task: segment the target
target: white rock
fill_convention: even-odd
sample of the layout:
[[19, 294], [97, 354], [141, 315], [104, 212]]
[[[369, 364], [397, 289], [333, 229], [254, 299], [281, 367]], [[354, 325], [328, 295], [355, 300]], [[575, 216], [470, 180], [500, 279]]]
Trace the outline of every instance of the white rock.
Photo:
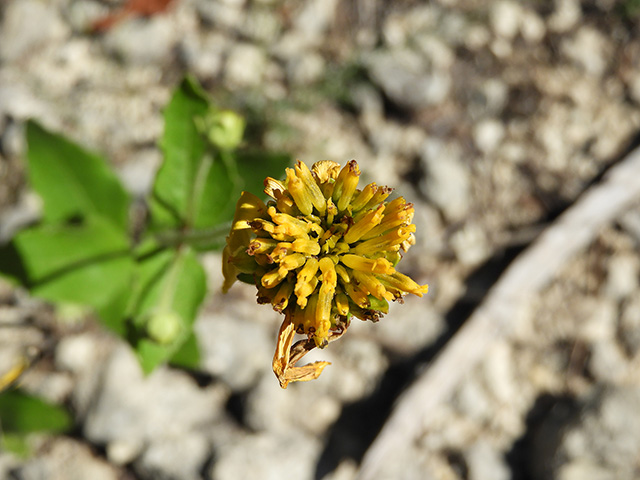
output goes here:
[[[606, 453], [604, 457], [609, 465], [620, 470], [637, 471], [637, 464], [633, 466], [633, 461], [638, 459], [638, 451], [640, 451], [640, 412], [638, 408], [640, 400], [640, 388], [636, 387], [623, 387], [610, 390], [603, 400], [599, 410], [598, 425], [593, 425], [591, 432], [596, 449]], [[610, 439], [616, 439], [612, 443]]]
[[423, 34], [416, 37], [414, 40], [422, 53], [429, 59], [430, 63], [434, 69], [445, 70], [451, 68], [455, 60], [455, 54], [449, 46], [439, 38], [434, 35], [427, 34]]
[[405, 24], [405, 19], [399, 15], [389, 14], [385, 20], [382, 30], [383, 37], [387, 46], [392, 47], [401, 47], [405, 45], [409, 32]]
[[217, 76], [223, 68], [223, 56], [229, 42], [227, 38], [218, 32], [211, 32], [204, 35], [189, 35], [182, 40], [180, 44], [180, 54], [188, 69], [193, 72], [200, 78], [212, 78]]
[[3, 208], [0, 214], [0, 243], [9, 240], [17, 231], [30, 225], [37, 221], [41, 218], [43, 203], [41, 198], [36, 194], [32, 192], [27, 192], [20, 196], [17, 202], [12, 206]]
[[520, 30], [522, 35], [525, 40], [531, 43], [537, 43], [542, 41], [546, 33], [546, 27], [543, 19], [536, 13], [528, 9], [524, 9], [521, 16]]
[[597, 76], [603, 76], [611, 57], [612, 49], [608, 41], [603, 34], [593, 27], [589, 26], [582, 26], [574, 36], [563, 41], [560, 48], [563, 54], [576, 63], [588, 73]]
[[473, 136], [474, 140], [479, 150], [486, 154], [490, 153], [498, 147], [505, 135], [505, 129], [503, 123], [493, 118], [489, 118], [481, 121], [473, 127]]
[[468, 480], [484, 480], [488, 479], [495, 480], [508, 480], [512, 477], [510, 470], [506, 464], [504, 459], [504, 455], [496, 449], [485, 440], [479, 440], [472, 445], [465, 453], [465, 458], [468, 469]]
[[[16, 470], [21, 466], [21, 461], [14, 455], [10, 453], [5, 451], [0, 451], [0, 478], [4, 478], [9, 479], [10, 475], [14, 475]], [[351, 480], [349, 477], [345, 480]]]
[[[305, 431], [315, 436], [322, 435], [327, 429], [340, 415], [341, 405], [335, 395], [329, 393], [332, 374], [335, 364], [326, 368], [319, 378], [309, 383], [292, 384], [285, 390], [281, 389], [275, 377], [272, 372], [267, 372], [260, 379], [257, 386], [249, 393], [246, 403], [246, 422], [255, 431], [262, 431], [287, 433]], [[323, 351], [320, 357], [305, 356], [303, 364], [319, 359], [326, 360], [332, 359], [327, 350]]]
[[392, 455], [388, 455], [385, 462], [380, 466], [375, 476], [375, 480], [452, 480], [457, 477], [453, 475], [453, 469], [447, 465], [438, 464], [438, 457], [431, 452], [418, 448], [412, 444], [408, 448], [396, 449]]
[[465, 45], [470, 49], [475, 51], [480, 50], [486, 47], [490, 40], [491, 36], [490, 32], [486, 26], [482, 25], [471, 25], [468, 30], [465, 39]]
[[221, 274], [222, 268], [222, 257], [221, 252], [208, 252], [201, 255], [200, 259], [207, 277], [207, 285], [209, 292], [213, 292], [215, 294], [220, 294], [224, 279]]
[[[431, 299], [407, 296], [402, 304], [395, 302], [390, 303], [389, 313], [377, 324], [368, 328], [366, 333], [375, 336], [384, 347], [400, 355], [406, 356], [417, 352], [436, 339], [444, 327], [444, 321], [440, 313], [434, 308]], [[436, 287], [430, 284], [430, 290], [426, 297], [433, 295], [432, 290]], [[363, 326], [367, 326], [366, 322]]]
[[625, 353], [622, 350], [617, 342], [613, 341], [602, 340], [594, 343], [591, 349], [591, 355], [589, 359], [589, 370], [595, 378], [595, 379], [604, 383], [610, 382], [615, 383], [622, 381], [627, 374], [629, 368]]
[[68, 8], [66, 16], [70, 24], [75, 31], [88, 31], [94, 22], [108, 15], [110, 11], [107, 5], [96, 0], [88, 0], [84, 1], [73, 1]]
[[354, 460], [350, 459], [345, 459], [340, 462], [334, 471], [321, 478], [323, 480], [355, 480], [358, 470], [358, 466]]
[[54, 480], [79, 480], [83, 479], [100, 480], [116, 480], [122, 477], [122, 473], [92, 453], [87, 445], [67, 437], [59, 436], [37, 455], [29, 460], [12, 475], [25, 480], [37, 480], [41, 479]]
[[500, 114], [508, 102], [509, 89], [504, 80], [492, 78], [493, 79], [488, 79], [482, 83], [481, 92], [486, 100], [485, 111], [490, 114]]
[[254, 87], [259, 85], [263, 78], [263, 73], [267, 64], [267, 59], [263, 50], [259, 47], [255, 45], [247, 43], [239, 43], [232, 48], [228, 55], [225, 71], [225, 81], [231, 88]]
[[283, 61], [288, 61], [303, 56], [314, 49], [314, 44], [311, 38], [296, 30], [290, 30], [283, 33], [280, 39], [274, 45], [270, 45], [269, 52], [271, 54], [275, 57]]
[[145, 445], [143, 440], [139, 439], [120, 439], [108, 443], [106, 447], [106, 453], [108, 460], [116, 465], [125, 465], [130, 463], [140, 455], [144, 449]]
[[158, 15], [147, 19], [136, 18], [125, 20], [118, 24], [105, 35], [104, 44], [109, 51], [129, 64], [155, 64], [169, 60], [173, 49], [177, 43], [178, 35], [174, 22], [167, 16]]
[[489, 397], [485, 387], [481, 383], [480, 378], [469, 375], [465, 382], [461, 383], [454, 398], [455, 405], [462, 411], [464, 415], [478, 422], [484, 423], [490, 421], [494, 415], [493, 408], [493, 403]]
[[469, 267], [478, 265], [484, 261], [490, 256], [491, 252], [486, 233], [480, 225], [476, 223], [468, 223], [462, 228], [455, 231], [451, 237], [450, 242], [451, 247], [461, 264]]
[[0, 60], [11, 61], [19, 60], [35, 49], [58, 43], [71, 33], [68, 26], [64, 23], [54, 2], [35, 0], [21, 0], [19, 1], [7, 2], [3, 10], [3, 19], [0, 28]]
[[578, 0], [555, 0], [555, 9], [553, 13], [548, 19], [548, 23], [550, 30], [559, 33], [567, 32], [579, 22], [582, 14], [580, 3]]
[[519, 3], [506, 0], [501, 0], [501, 1], [493, 3], [490, 13], [490, 19], [494, 32], [498, 35], [507, 39], [511, 39], [519, 33], [522, 8]]
[[253, 435], [247, 435], [236, 443], [221, 451], [211, 471], [211, 478], [218, 480], [234, 480], [255, 478], [258, 471], [260, 480], [281, 480], [286, 478], [297, 479], [312, 479], [314, 474], [317, 456], [320, 448], [320, 443], [317, 439], [293, 433], [287, 434], [260, 433]]
[[483, 369], [487, 386], [495, 398], [500, 404], [507, 405], [514, 402], [518, 394], [517, 390], [516, 375], [514, 371], [514, 354], [511, 349], [509, 344], [505, 342], [499, 342], [494, 344], [488, 354], [483, 364]]
[[220, 3], [233, 6], [240, 8], [241, 8], [245, 5], [246, 1], [247, 0], [218, 0], [221, 2]]
[[[260, 374], [270, 369], [274, 346], [275, 332], [275, 323], [273, 328], [265, 324], [254, 322], [240, 310], [234, 317], [232, 313], [223, 312], [212, 314], [203, 313], [196, 323], [195, 328], [201, 346], [202, 354], [201, 369], [221, 379], [234, 390], [244, 390], [254, 383]], [[269, 311], [268, 307], [254, 304], [255, 300], [242, 298], [242, 302], [247, 302], [247, 314], [260, 314], [260, 310], [271, 319], [276, 312]], [[235, 301], [230, 297], [229, 302]]]
[[[448, 70], [428, 69], [427, 60], [417, 53], [407, 49], [376, 52], [368, 56], [365, 62], [374, 82], [380, 86], [388, 96], [401, 105], [408, 108], [418, 109], [440, 103], [446, 98], [451, 88], [451, 78]], [[393, 71], [393, 75], [388, 74]]]
[[57, 369], [70, 372], [75, 376], [75, 385], [72, 397], [74, 408], [79, 416], [83, 418], [92, 403], [99, 388], [101, 379], [97, 372], [101, 372], [105, 361], [114, 347], [114, 342], [105, 335], [88, 332], [75, 335], [66, 335], [59, 342], [55, 352], [55, 362]]
[[201, 433], [194, 432], [189, 434], [152, 443], [143, 454], [135, 463], [136, 471], [143, 473], [146, 478], [172, 478], [184, 480], [197, 480], [202, 478], [201, 472], [204, 465], [211, 454], [211, 448], [205, 436]]
[[213, 423], [220, 414], [227, 399], [228, 391], [220, 385], [202, 389], [189, 377], [177, 371], [160, 368], [147, 377], [144, 377], [137, 360], [129, 347], [123, 345], [115, 350], [105, 365], [100, 395], [89, 407], [84, 426], [84, 433], [92, 442], [103, 443], [125, 439], [129, 441], [141, 440], [147, 443], [157, 442], [169, 438], [175, 438]]
[[307, 52], [306, 54], [291, 58], [287, 64], [287, 75], [292, 83], [300, 85], [306, 85], [318, 80], [324, 75], [325, 69], [325, 63], [324, 59], [320, 54], [313, 52]]
[[603, 468], [595, 462], [590, 460], [581, 460], [581, 461], [569, 463], [561, 467], [558, 474], [558, 480], [619, 480], [619, 477]]
[[460, 149], [455, 144], [446, 144], [436, 139], [426, 139], [423, 145], [421, 156], [426, 174], [425, 178], [420, 185], [422, 192], [437, 206], [441, 209], [450, 221], [459, 221], [467, 214], [470, 204], [470, 173], [467, 167], [462, 162]]
[[309, 37], [318, 38], [333, 24], [338, 0], [310, 0], [300, 4], [300, 8], [293, 20], [295, 28]]
[[[339, 371], [329, 371], [330, 388], [338, 398], [344, 402], [351, 402], [362, 398], [372, 393], [387, 367], [387, 362], [377, 343], [368, 340], [345, 336], [347, 340], [333, 348], [337, 358], [335, 363], [339, 363]], [[372, 327], [366, 324], [360, 324], [360, 327]]]
[[607, 276], [605, 286], [605, 291], [607, 295], [616, 300], [620, 300], [631, 295], [640, 288], [639, 282], [640, 270], [640, 260], [635, 253], [624, 253], [612, 256], [609, 260], [607, 268]]
[[627, 301], [624, 305], [620, 321], [620, 337], [626, 349], [630, 354], [632, 356], [640, 354], [640, 298], [634, 296]]
[[496, 37], [491, 43], [489, 47], [491, 52], [500, 59], [504, 59], [505, 62], [509, 60], [506, 59], [513, 53], [513, 45], [511, 41], [503, 37]]
[[588, 342], [595, 342], [605, 340], [613, 340], [616, 335], [616, 331], [619, 313], [616, 301], [609, 299], [588, 298], [579, 307], [578, 311], [582, 313], [581, 326], [579, 332], [580, 338]]
[[276, 42], [283, 28], [282, 23], [275, 10], [271, 8], [252, 8], [247, 11], [245, 20], [241, 27], [243, 33], [249, 38], [257, 42], [270, 45]]
[[379, 126], [384, 124], [384, 106], [382, 96], [379, 91], [371, 85], [357, 85], [351, 93], [351, 99], [360, 113], [360, 122], [370, 131]]
[[217, 27], [221, 27], [232, 30], [236, 29], [240, 29], [245, 17], [242, 7], [241, 2], [236, 2], [232, 1], [228, 2], [220, 1], [201, 0], [196, 5], [199, 15], [206, 21]]
[[629, 94], [637, 103], [640, 102], [640, 71], [636, 70], [631, 73], [632, 77], [628, 80]]
[[556, 456], [563, 459], [556, 472], [557, 478], [569, 480], [604, 480], [633, 479], [637, 478], [637, 461], [640, 448], [640, 417], [638, 406], [640, 399], [640, 387], [607, 387], [600, 390], [596, 396], [583, 404], [580, 413], [581, 422], [571, 422], [561, 440]]

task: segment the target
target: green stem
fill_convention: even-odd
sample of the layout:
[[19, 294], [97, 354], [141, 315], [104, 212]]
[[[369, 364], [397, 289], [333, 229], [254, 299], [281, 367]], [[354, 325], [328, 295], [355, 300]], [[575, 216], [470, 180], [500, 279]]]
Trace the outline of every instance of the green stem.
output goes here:
[[166, 276], [164, 285], [162, 287], [162, 292], [157, 310], [161, 312], [170, 311], [173, 304], [175, 295], [177, 291], [181, 262], [184, 252], [184, 247], [178, 248], [169, 268], [169, 271]]
[[159, 232], [154, 235], [156, 240], [161, 246], [170, 247], [180, 246], [186, 244], [203, 248], [209, 245], [218, 245], [224, 240], [231, 227], [231, 222], [225, 222], [210, 229], [196, 229], [170, 230]]
[[202, 194], [206, 185], [207, 178], [208, 176], [214, 160], [212, 154], [205, 154], [199, 165], [196, 173], [187, 211], [186, 225], [189, 227], [193, 225], [196, 216], [200, 207], [199, 203], [202, 198]]

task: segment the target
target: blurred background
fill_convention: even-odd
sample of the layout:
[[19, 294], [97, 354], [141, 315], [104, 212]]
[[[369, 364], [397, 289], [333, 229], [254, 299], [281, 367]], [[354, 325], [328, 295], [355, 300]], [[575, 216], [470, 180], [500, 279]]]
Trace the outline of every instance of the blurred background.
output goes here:
[[[38, 219], [42, 207], [26, 181], [24, 126], [29, 117], [106, 156], [132, 196], [141, 200], [148, 194], [162, 157], [157, 143], [163, 133], [163, 110], [185, 73], [195, 76], [220, 107], [231, 108], [247, 118], [246, 144], [288, 154], [309, 164], [319, 160], [359, 161], [365, 181], [391, 186], [416, 206], [417, 244], [408, 252], [400, 270], [432, 288], [425, 298], [407, 298], [376, 325], [355, 321], [347, 336], [314, 356], [332, 363], [318, 380], [281, 390], [270, 368], [280, 317], [268, 307], [256, 305], [254, 288], [239, 284], [222, 297], [219, 254], [204, 255], [209, 291], [195, 326], [203, 359], [199, 371], [163, 367], [145, 378], [129, 345], [106, 332], [92, 317], [59, 310], [0, 280], [0, 373], [10, 371], [27, 351], [38, 350], [38, 360], [21, 378], [21, 388], [69, 411], [73, 426], [62, 435], [30, 435], [28, 456], [0, 449], [0, 478], [39, 479], [355, 479], [363, 455], [386, 420], [399, 395], [452, 338], [512, 260], [584, 192], [637, 145], [640, 128], [640, 5], [637, 0], [500, 0], [3, 0], [0, 4], [0, 241], [6, 241], [15, 229]], [[640, 209], [635, 207], [597, 233], [589, 247], [565, 263], [559, 276], [535, 298], [510, 338], [496, 342], [480, 364], [471, 369], [409, 449], [389, 460], [374, 478], [457, 480], [631, 480], [640, 478]]]

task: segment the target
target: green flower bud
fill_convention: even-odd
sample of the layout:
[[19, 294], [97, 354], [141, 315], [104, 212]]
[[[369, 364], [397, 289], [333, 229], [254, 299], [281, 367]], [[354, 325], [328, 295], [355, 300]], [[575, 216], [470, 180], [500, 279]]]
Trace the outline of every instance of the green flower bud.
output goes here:
[[233, 150], [239, 146], [243, 138], [245, 126], [245, 121], [243, 117], [232, 111], [228, 110], [210, 110], [207, 114], [199, 123], [200, 128], [212, 144], [222, 150]]
[[161, 344], [168, 344], [175, 340], [181, 332], [182, 328], [182, 324], [180, 316], [176, 313], [171, 311], [165, 311], [152, 314], [149, 319], [146, 325], [146, 331], [150, 338]]

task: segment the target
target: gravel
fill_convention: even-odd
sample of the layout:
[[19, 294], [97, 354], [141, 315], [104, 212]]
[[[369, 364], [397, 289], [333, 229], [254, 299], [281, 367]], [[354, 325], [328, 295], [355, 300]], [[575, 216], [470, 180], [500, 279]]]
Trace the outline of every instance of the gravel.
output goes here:
[[[239, 284], [224, 298], [220, 293], [219, 254], [204, 256], [210, 292], [196, 324], [203, 362], [197, 373], [164, 367], [144, 378], [129, 347], [100, 329], [89, 317], [70, 325], [57, 311], [5, 283], [0, 288], [0, 372], [8, 371], [30, 347], [45, 354], [23, 377], [22, 388], [70, 408], [78, 430], [74, 436], [33, 437], [34, 455], [25, 459], [0, 451], [0, 477], [41, 478], [253, 478], [285, 478], [353, 480], [372, 425], [381, 425], [401, 391], [389, 371], [412, 379], [477, 304], [512, 257], [631, 147], [640, 128], [640, 39], [636, 27], [640, 17], [610, 1], [559, 0], [548, 5], [533, 1], [362, 2], [267, 0], [174, 0], [166, 11], [152, 16], [130, 16], [104, 33], [89, 33], [89, 25], [116, 9], [120, 2], [8, 0], [0, 4], [0, 241], [38, 218], [40, 205], [25, 183], [23, 124], [30, 117], [105, 155], [136, 198], [147, 195], [162, 157], [157, 145], [163, 129], [162, 111], [179, 80], [188, 73], [196, 76], [216, 100], [249, 116], [256, 133], [251, 141], [271, 149], [285, 151], [304, 161], [358, 159], [365, 180], [396, 187], [416, 207], [417, 241], [400, 268], [432, 287], [427, 297], [395, 304], [378, 325], [355, 321], [345, 338], [308, 357], [333, 362], [318, 380], [280, 390], [270, 368], [279, 316], [267, 307], [255, 305], [255, 293]], [[630, 480], [640, 477], [639, 383], [640, 333], [638, 206], [600, 233], [589, 249], [567, 262], [557, 280], [533, 300], [515, 337], [497, 345], [438, 410], [439, 423], [423, 433], [419, 442], [383, 468], [378, 479], [483, 479]], [[344, 432], [345, 451], [334, 455], [326, 443], [334, 432]], [[555, 410], [543, 411], [544, 398], [554, 398]], [[362, 419], [343, 415], [361, 407]]]

